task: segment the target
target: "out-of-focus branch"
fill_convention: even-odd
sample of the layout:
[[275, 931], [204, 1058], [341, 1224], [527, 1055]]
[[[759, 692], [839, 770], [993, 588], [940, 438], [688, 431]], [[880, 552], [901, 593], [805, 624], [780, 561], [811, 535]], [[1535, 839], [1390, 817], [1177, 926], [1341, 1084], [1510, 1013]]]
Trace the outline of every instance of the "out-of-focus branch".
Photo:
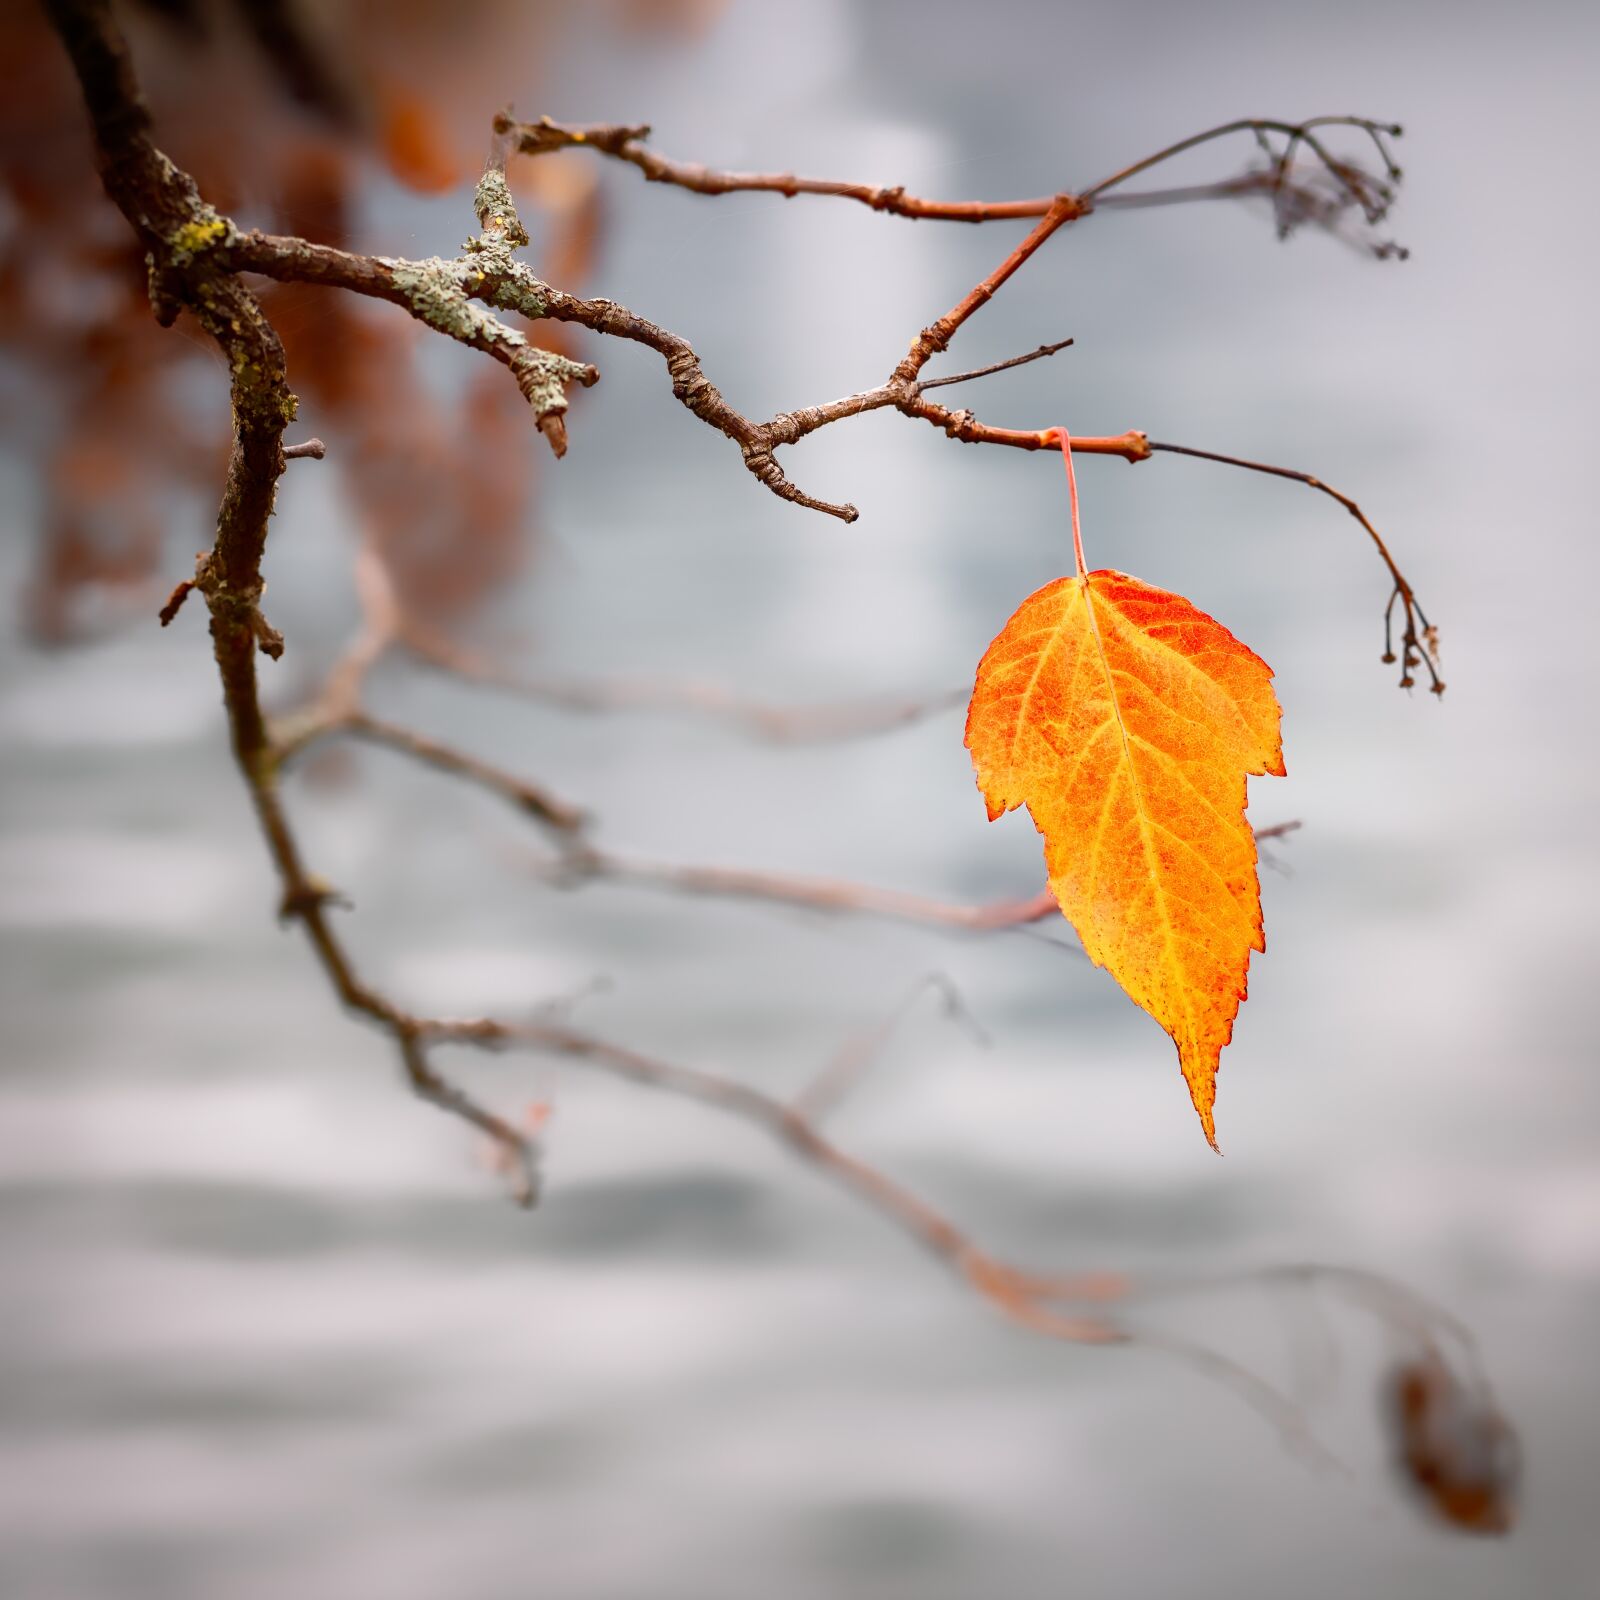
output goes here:
[[1004, 899], [982, 904], [960, 904], [844, 880], [712, 866], [655, 862], [625, 856], [591, 845], [553, 857], [542, 869], [551, 880], [569, 888], [592, 882], [612, 883], [698, 897], [759, 901], [826, 913], [861, 915], [977, 933], [1025, 926], [1059, 914], [1057, 902], [1049, 890], [1022, 899]]
[[896, 1007], [872, 1027], [849, 1039], [837, 1053], [791, 1100], [792, 1108], [817, 1125], [858, 1087], [891, 1036], [923, 993], [931, 991], [939, 996], [945, 1016], [961, 1024], [974, 1041], [985, 1048], [991, 1042], [988, 1035], [971, 1015], [954, 983], [942, 972], [925, 973], [906, 993]]
[[[1031, 896], [965, 904], [844, 880], [709, 865], [646, 861], [603, 848], [588, 838], [586, 813], [542, 788], [446, 743], [372, 716], [362, 706], [366, 676], [389, 649], [403, 645], [416, 648], [435, 666], [470, 679], [523, 693], [522, 680], [498, 675], [443, 638], [405, 618], [379, 553], [364, 545], [357, 559], [357, 590], [362, 623], [349, 647], [331, 669], [322, 692], [305, 710], [280, 720], [272, 729], [273, 759], [284, 769], [316, 742], [344, 736], [380, 744], [495, 793], [541, 825], [555, 848], [535, 869], [565, 890], [606, 883], [709, 898], [758, 901], [828, 914], [861, 915], [976, 934], [1023, 928], [1050, 919], [1059, 907], [1048, 887]], [[843, 737], [884, 728], [967, 698], [966, 691], [897, 706], [893, 718], [878, 716], [872, 706], [810, 708], [799, 725], [779, 721], [779, 737], [797, 738], [809, 728], [815, 736]], [[731, 709], [760, 723], [795, 714], [742, 702], [716, 686], [705, 687], [705, 701], [681, 702], [668, 687], [662, 699], [641, 695], [631, 709]], [[622, 709], [591, 686], [569, 703], [576, 709]], [[1294, 819], [1255, 830], [1258, 842], [1281, 838], [1302, 826]]]
[[1424, 665], [1430, 677], [1430, 692], [1441, 697], [1446, 687], [1437, 670], [1438, 631], [1427, 617], [1411, 585], [1393, 557], [1381, 535], [1355, 500], [1308, 472], [1278, 466], [1171, 443], [1150, 442], [1149, 451], [1193, 457], [1302, 483], [1339, 503], [1367, 533], [1394, 584], [1385, 615], [1385, 647], [1382, 659], [1387, 665], [1396, 662], [1391, 633], [1391, 618], [1396, 601], [1402, 606], [1403, 626], [1400, 686], [1408, 689], [1414, 685], [1413, 668]]
[[[623, 1080], [705, 1105], [757, 1127], [828, 1181], [848, 1192], [917, 1243], [1009, 1321], [1045, 1338], [1082, 1345], [1134, 1345], [1165, 1353], [1229, 1389], [1276, 1429], [1287, 1447], [1319, 1466], [1344, 1474], [1343, 1463], [1318, 1439], [1303, 1408], [1276, 1386], [1217, 1349], [1186, 1338], [1146, 1329], [1129, 1316], [1176, 1295], [1225, 1290], [1230, 1280], [1219, 1278], [1139, 1285], [1114, 1272], [1066, 1274], [1016, 1265], [988, 1251], [943, 1211], [881, 1170], [856, 1157], [824, 1133], [819, 1122], [881, 1043], [882, 1031], [852, 1061], [849, 1048], [795, 1097], [781, 1097], [724, 1074], [673, 1063], [552, 1019], [512, 1025], [487, 1018], [460, 1022], [441, 1020], [420, 1023], [426, 1039], [492, 1050], [515, 1048], [548, 1054]], [[1239, 1275], [1236, 1285], [1253, 1288], [1286, 1280], [1339, 1293], [1369, 1313], [1412, 1359], [1438, 1361], [1476, 1408], [1508, 1435], [1511, 1427], [1500, 1415], [1469, 1331], [1424, 1297], [1383, 1275], [1309, 1263]], [[841, 1068], [838, 1083], [828, 1083], [833, 1068]]]
[[522, 700], [580, 714], [662, 713], [701, 716], [722, 721], [757, 739], [774, 744], [803, 744], [841, 741], [871, 736], [908, 726], [965, 704], [970, 691], [963, 687], [924, 696], [875, 696], [821, 703], [786, 705], [755, 699], [714, 681], [664, 679], [655, 677], [589, 679], [512, 670], [459, 646], [430, 629], [407, 625], [398, 645], [420, 662], [442, 672]]
[[410, 729], [358, 711], [296, 731], [292, 743], [280, 748], [279, 761], [285, 765], [315, 743], [341, 735], [390, 749], [441, 772], [461, 779], [496, 794], [561, 838], [572, 836], [583, 826], [584, 811], [537, 786], [453, 746]]
[[429, 1065], [417, 1021], [358, 978], [328, 915], [334, 892], [307, 871], [279, 795], [276, 755], [261, 708], [256, 675], [256, 652], [280, 656], [284, 643], [259, 610], [264, 584], [261, 568], [277, 481], [286, 466], [281, 436], [296, 412], [280, 341], [255, 298], [209, 248], [231, 228], [202, 201], [192, 180], [155, 147], [127, 49], [104, 0], [49, 0], [49, 12], [80, 81], [94, 134], [97, 167], [107, 191], [149, 251], [152, 298], [164, 324], [187, 308], [222, 351], [230, 370], [234, 439], [212, 548], [199, 557], [194, 579], [168, 602], [167, 621], [190, 588], [205, 599], [233, 748], [281, 882], [281, 915], [301, 922], [334, 990], [346, 1006], [378, 1024], [394, 1039], [413, 1090], [479, 1128], [504, 1151], [518, 1200], [531, 1204], [536, 1188], [532, 1144], [522, 1133], [443, 1080]]
[[[1345, 214], [1354, 208], [1369, 229], [1384, 220], [1395, 198], [1402, 174], [1387, 141], [1402, 136], [1402, 127], [1353, 116], [1325, 116], [1294, 124], [1271, 119], [1240, 119], [1214, 127], [1165, 147], [1084, 190], [1081, 197], [1089, 206], [1135, 207], [1263, 194], [1272, 200], [1279, 238], [1286, 238], [1300, 225], [1314, 225], [1336, 233]], [[1249, 171], [1232, 180], [1145, 193], [1120, 191], [1126, 181], [1197, 147], [1243, 132], [1250, 132], [1268, 163], [1264, 169]], [[1326, 144], [1322, 129], [1351, 128], [1367, 136], [1382, 167], [1381, 173], [1370, 172], [1358, 163], [1337, 157]], [[1405, 259], [1409, 253], [1391, 240], [1367, 240], [1367, 247], [1379, 258]], [[1316, 164], [1309, 179], [1299, 178], [1295, 161], [1302, 148], [1313, 154]], [[1274, 134], [1283, 140], [1280, 148], [1271, 143]]]

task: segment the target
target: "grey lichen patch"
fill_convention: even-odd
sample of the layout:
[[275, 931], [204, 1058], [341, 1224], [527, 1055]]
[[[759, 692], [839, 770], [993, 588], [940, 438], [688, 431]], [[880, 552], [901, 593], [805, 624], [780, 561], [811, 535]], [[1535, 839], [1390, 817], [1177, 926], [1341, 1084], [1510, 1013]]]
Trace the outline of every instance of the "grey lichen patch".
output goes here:
[[567, 409], [566, 385], [573, 383], [588, 385], [594, 381], [595, 368], [538, 347], [529, 346], [519, 354], [515, 366], [518, 384], [538, 419], [563, 412]]
[[475, 191], [474, 209], [486, 236], [485, 240], [469, 242], [469, 247], [488, 248], [496, 242], [509, 249], [524, 246], [531, 241], [520, 219], [503, 171], [491, 167], [482, 176]]
[[494, 303], [503, 309], [515, 311], [531, 319], [543, 318], [548, 312], [548, 286], [524, 268], [514, 265], [495, 279], [492, 296]]
[[567, 408], [567, 385], [591, 385], [598, 377], [595, 367], [531, 345], [522, 333], [502, 323], [472, 297], [481, 296], [496, 306], [536, 318], [546, 315], [548, 287], [511, 261], [507, 244], [487, 230], [479, 251], [468, 259], [449, 261], [436, 257], [415, 261], [379, 257], [406, 304], [421, 321], [459, 341], [480, 347], [493, 346], [510, 354], [510, 366], [518, 386], [559, 455], [564, 448], [564, 433], [558, 421]]
[[482, 285], [482, 274], [475, 265], [433, 257], [418, 262], [379, 257], [390, 270], [392, 281], [420, 320], [458, 340], [471, 344], [496, 343], [518, 346], [527, 344], [523, 335], [502, 323], [470, 298], [469, 287], [476, 289]]

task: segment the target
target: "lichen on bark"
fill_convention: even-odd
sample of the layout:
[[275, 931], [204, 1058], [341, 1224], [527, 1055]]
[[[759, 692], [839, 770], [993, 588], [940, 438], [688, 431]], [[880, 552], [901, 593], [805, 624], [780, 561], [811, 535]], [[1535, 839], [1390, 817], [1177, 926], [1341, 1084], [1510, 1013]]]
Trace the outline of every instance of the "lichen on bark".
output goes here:
[[519, 387], [532, 408], [538, 421], [567, 409], [566, 385], [574, 382], [586, 384], [593, 381], [593, 368], [537, 346], [527, 345], [518, 355], [513, 365]]
[[460, 261], [448, 261], [436, 256], [418, 262], [384, 257], [377, 258], [390, 270], [391, 280], [420, 320], [462, 342], [484, 344], [525, 345], [525, 336], [506, 326], [470, 298], [468, 282], [482, 276], [474, 266]]
[[[520, 218], [503, 171], [491, 165], [484, 173], [477, 186], [474, 197], [474, 210], [485, 233], [495, 235], [506, 247], [515, 248], [530, 244], [530, 238]], [[487, 246], [488, 240], [476, 242], [479, 247]]]

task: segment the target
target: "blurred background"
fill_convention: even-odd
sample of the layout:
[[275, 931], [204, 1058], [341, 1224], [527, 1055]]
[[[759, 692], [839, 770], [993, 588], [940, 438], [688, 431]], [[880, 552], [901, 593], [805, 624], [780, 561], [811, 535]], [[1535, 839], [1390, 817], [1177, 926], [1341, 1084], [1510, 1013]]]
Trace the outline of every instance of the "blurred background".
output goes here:
[[[518, 1213], [463, 1127], [407, 1097], [387, 1043], [338, 1011], [301, 938], [275, 924], [276, 884], [233, 769], [199, 609], [159, 631], [153, 610], [209, 537], [225, 446], [225, 371], [194, 327], [155, 328], [122, 222], [96, 197], [75, 92], [38, 17], [14, 8], [4, 26], [0, 718], [0, 1255], [0, 1588], [20, 1596], [1039, 1596], [1586, 1596], [1600, 1584], [1595, 1350], [1600, 1347], [1600, 1082], [1594, 1073], [1593, 424], [1595, 215], [1575, 192], [1592, 135], [1600, 13], [1575, 4], [1123, 5], [889, 3], [347, 4], [302, 6], [309, 56], [255, 20], [275, 7], [124, 6], [165, 147], [237, 216], [398, 256], [456, 252], [492, 112], [653, 123], [657, 148], [686, 160], [893, 183], [940, 197], [1004, 198], [1079, 186], [1219, 120], [1350, 111], [1405, 123], [1399, 265], [1309, 230], [1279, 245], [1266, 209], [1243, 201], [1101, 216], [1060, 233], [942, 358], [947, 373], [1075, 335], [1072, 351], [950, 395], [996, 424], [1150, 436], [1312, 470], [1362, 500], [1441, 626], [1446, 698], [1400, 692], [1379, 659], [1386, 577], [1354, 522], [1303, 487], [1177, 458], [1080, 466], [1089, 558], [1188, 594], [1276, 666], [1290, 777], [1253, 786], [1255, 822], [1304, 821], [1262, 876], [1270, 937], [1219, 1081], [1220, 1162], [1206, 1149], [1162, 1033], [1064, 944], [543, 881], [532, 837], [504, 807], [377, 752], [317, 761], [291, 795], [312, 866], [352, 897], [349, 938], [370, 976], [419, 1009], [515, 1012], [606, 978], [577, 1015], [607, 1037], [787, 1089], [938, 970], [993, 1037], [985, 1050], [923, 999], [833, 1130], [1014, 1259], [1166, 1277], [1316, 1260], [1372, 1267], [1447, 1305], [1473, 1329], [1529, 1461], [1521, 1523], [1502, 1541], [1444, 1532], [1398, 1495], [1378, 1414], [1386, 1342], [1324, 1298], [1257, 1286], [1153, 1309], [1153, 1326], [1208, 1340], [1301, 1398], [1349, 1477], [1298, 1461], [1240, 1397], [1167, 1355], [1056, 1346], [1013, 1330], [867, 1213], [737, 1122], [537, 1059], [447, 1063], [501, 1110], [549, 1101], [545, 1203]], [[671, 395], [648, 350], [573, 343], [604, 375], [573, 407], [569, 457], [552, 463], [504, 374], [378, 307], [274, 288], [302, 418], [330, 458], [290, 466], [268, 552], [269, 612], [289, 650], [264, 676], [274, 706], [310, 695], [356, 623], [352, 557], [370, 539], [419, 613], [515, 667], [576, 677], [691, 676], [784, 704], [958, 689], [1016, 603], [1071, 562], [1059, 461], [958, 445], [891, 413], [833, 427], [782, 457], [803, 488], [862, 508], [853, 528], [780, 504]], [[1037, 889], [1039, 842], [1023, 817], [985, 824], [954, 711], [864, 741], [771, 747], [704, 716], [567, 714], [391, 663], [370, 686], [384, 714], [458, 741], [594, 810], [602, 844], [648, 859], [819, 873], [966, 902]], [[756, 418], [869, 386], [1023, 231], [907, 222], [828, 200], [694, 196], [565, 156], [512, 171], [544, 270], [683, 333], [732, 402]], [[1232, 176], [1251, 157], [1248, 139], [1192, 155], [1171, 181]]]

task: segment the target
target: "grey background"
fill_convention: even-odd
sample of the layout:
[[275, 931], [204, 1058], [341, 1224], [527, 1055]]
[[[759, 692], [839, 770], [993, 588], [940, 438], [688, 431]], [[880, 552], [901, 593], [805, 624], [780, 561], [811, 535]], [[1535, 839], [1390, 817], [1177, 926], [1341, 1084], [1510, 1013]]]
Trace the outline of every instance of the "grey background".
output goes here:
[[[1066, 233], [961, 334], [946, 371], [1075, 334], [1071, 353], [969, 392], [992, 421], [1149, 434], [1308, 468], [1360, 496], [1442, 623], [1447, 699], [1402, 695], [1377, 661], [1384, 575], [1348, 517], [1300, 488], [1180, 460], [1081, 467], [1089, 555], [1190, 595], [1277, 667], [1290, 778], [1255, 784], [1252, 816], [1307, 824], [1264, 880], [1270, 941], [1220, 1078], [1221, 1162], [1205, 1151], [1165, 1039], [1084, 962], [1019, 936], [983, 940], [610, 889], [562, 896], [522, 872], [524, 838], [500, 809], [375, 755], [355, 785], [296, 792], [311, 860], [358, 901], [351, 937], [372, 974], [424, 1007], [513, 1009], [605, 973], [616, 986], [582, 1013], [591, 1026], [674, 1057], [791, 1085], [932, 967], [950, 973], [996, 1041], [987, 1053], [920, 1007], [836, 1131], [1011, 1252], [1044, 1262], [1175, 1272], [1317, 1258], [1378, 1267], [1444, 1301], [1473, 1326], [1530, 1457], [1523, 1524], [1498, 1544], [1444, 1538], [1392, 1497], [1374, 1417], [1383, 1348], [1357, 1325], [1258, 1291], [1166, 1317], [1292, 1384], [1309, 1348], [1315, 1417], [1355, 1470], [1348, 1483], [1300, 1464], [1237, 1398], [1160, 1355], [1055, 1348], [1007, 1329], [888, 1230], [736, 1124], [543, 1062], [460, 1063], [501, 1106], [554, 1095], [548, 1202], [530, 1219], [504, 1205], [459, 1128], [405, 1098], [384, 1045], [337, 1013], [300, 942], [273, 925], [274, 888], [228, 756], [198, 616], [57, 657], [2, 642], [0, 1233], [7, 1301], [0, 1347], [0, 1583], [10, 1595], [674, 1596], [1262, 1595], [1587, 1596], [1600, 1580], [1594, 1354], [1600, 1339], [1600, 1093], [1594, 1071], [1593, 208], [1587, 203], [1598, 19], [1586, 6], [738, 5], [692, 50], [589, 37], [543, 100], [554, 115], [652, 120], [661, 149], [695, 160], [858, 176], [945, 195], [1016, 195], [1085, 183], [1171, 138], [1234, 115], [1361, 111], [1405, 121], [1404, 266], [1372, 263], [1319, 236], [1276, 245], [1260, 212], [1224, 206], [1101, 218]], [[546, 476], [546, 556], [499, 614], [536, 662], [573, 670], [693, 672], [785, 700], [959, 685], [1014, 604], [1070, 561], [1058, 463], [956, 446], [895, 416], [839, 426], [786, 456], [803, 486], [863, 508], [848, 530], [767, 498], [720, 440], [672, 405], [649, 353], [605, 347], [566, 462]], [[1034, 887], [1038, 844], [1025, 820], [985, 825], [953, 714], [870, 743], [772, 752], [690, 719], [579, 719], [511, 706], [397, 671], [375, 687], [384, 708], [492, 753], [597, 809], [606, 841], [643, 855], [820, 872], [971, 900]], [[1008, 231], [911, 224], [824, 202], [690, 198], [615, 172], [613, 235], [594, 287], [687, 334], [731, 399], [755, 416], [862, 387], [1005, 251]], [[271, 546], [272, 614], [291, 642], [274, 691], [290, 699], [349, 623], [348, 542], [332, 473], [292, 471]], [[450, 251], [466, 223], [463, 197], [427, 206], [375, 193], [368, 236], [390, 253]], [[21, 584], [34, 497], [26, 462], [5, 461], [5, 587]], [[210, 517], [172, 531], [177, 571]], [[1197, 176], [1229, 170], [1243, 148], [1196, 160]]]

